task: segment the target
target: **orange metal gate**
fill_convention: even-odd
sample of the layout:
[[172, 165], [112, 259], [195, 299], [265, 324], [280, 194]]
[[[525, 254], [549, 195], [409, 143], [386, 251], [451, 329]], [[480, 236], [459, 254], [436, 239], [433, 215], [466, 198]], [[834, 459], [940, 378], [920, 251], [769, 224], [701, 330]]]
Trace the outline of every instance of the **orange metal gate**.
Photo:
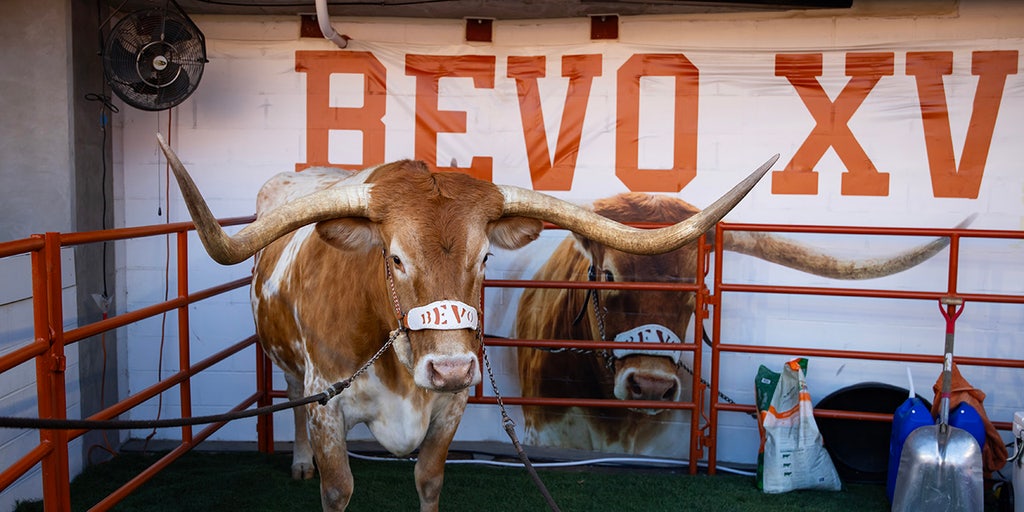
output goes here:
[[[721, 305], [731, 293], [756, 293], [859, 297], [879, 299], [909, 299], [936, 302], [945, 297], [962, 299], [965, 303], [980, 302], [1024, 305], [1024, 294], [965, 293], [959, 290], [958, 278], [961, 262], [961, 240], [965, 238], [1015, 240], [1024, 240], [1024, 231], [842, 227], [765, 225], [720, 223], [716, 229], [716, 240], [720, 241], [715, 254], [714, 295], [710, 302]], [[777, 286], [728, 283], [723, 280], [723, 255], [720, 244], [725, 230], [788, 233], [818, 233], [822, 234], [950, 237], [946, 289], [940, 292], [873, 289]], [[712, 358], [710, 379], [708, 435], [708, 460], [709, 474], [716, 472], [718, 419], [721, 412], [755, 412], [755, 404], [726, 404], [718, 401], [722, 353], [756, 353], [873, 360], [935, 363], [942, 367], [943, 357], [941, 353], [918, 354], [803, 348], [779, 346], [764, 346], [736, 343], [724, 343], [721, 336], [722, 308], [717, 306], [712, 317]], [[1000, 358], [985, 358], [956, 356], [955, 361], [961, 365], [968, 365], [1024, 369], [1024, 359]], [[820, 417], [883, 421], [892, 421], [892, 414], [815, 409], [815, 416]], [[1000, 430], [1010, 430], [1012, 426], [1009, 421], [993, 421], [993, 425]], [[945, 319], [936, 313], [936, 325], [945, 325]]]
[[[902, 298], [937, 302], [942, 297], [956, 297], [968, 302], [1024, 304], [1024, 295], [965, 293], [958, 291], [957, 280], [960, 266], [961, 238], [1024, 240], [1024, 232], [986, 230], [795, 226], [721, 223], [716, 228], [715, 247], [709, 247], [700, 239], [696, 284], [638, 283], [607, 283], [521, 280], [486, 280], [484, 286], [508, 288], [628, 289], [635, 290], [684, 290], [697, 292], [693, 326], [695, 343], [678, 345], [672, 349], [694, 352], [693, 399], [689, 402], [671, 402], [608, 400], [584, 400], [553, 397], [502, 397], [505, 404], [524, 405], [617, 407], [641, 407], [690, 410], [693, 418], [687, 441], [690, 446], [690, 474], [697, 473], [699, 459], [705, 459], [710, 474], [717, 472], [719, 417], [722, 412], [755, 413], [755, 404], [721, 403], [719, 391], [723, 353], [751, 353], [875, 360], [942, 363], [942, 353], [918, 354], [821, 349], [729, 343], [722, 341], [722, 305], [732, 293], [750, 293], [822, 295], [879, 299]], [[723, 280], [723, 232], [732, 230], [784, 233], [948, 237], [950, 242], [946, 291], [920, 291], [778, 286], [729, 283]], [[518, 347], [599, 349], [615, 347], [616, 342], [485, 338], [486, 344], [493, 346]], [[701, 380], [701, 365], [703, 321], [708, 318], [712, 319], [710, 380], [706, 386]], [[815, 416], [874, 421], [892, 421], [892, 414], [816, 409]], [[1024, 359], [984, 358], [956, 356], [957, 364], [1024, 369]], [[469, 403], [496, 404], [497, 398], [487, 393], [481, 382]], [[1011, 430], [1011, 423], [1007, 421], [992, 421], [999, 430]], [[936, 314], [936, 324], [945, 326], [945, 319]], [[709, 267], [714, 269], [712, 283], [708, 286]], [[665, 350], [665, 345], [651, 344], [650, 349]], [[713, 256], [715, 262], [709, 266], [708, 259]], [[698, 415], [705, 421], [699, 425]]]
[[[242, 340], [203, 360], [192, 364], [189, 355], [189, 305], [248, 284], [250, 278], [241, 278], [190, 294], [188, 287], [187, 232], [193, 228], [192, 223], [175, 223], [153, 226], [66, 234], [52, 233], [0, 244], [0, 258], [27, 253], [31, 254], [34, 333], [32, 341], [0, 358], [0, 374], [28, 361], [35, 360], [39, 419], [66, 419], [65, 346], [170, 311], [177, 310], [179, 335], [178, 344], [179, 366], [178, 372], [87, 418], [91, 420], [109, 420], [175, 386], [180, 388], [182, 417], [191, 417], [191, 377], [255, 343], [255, 335]], [[178, 296], [166, 301], [65, 331], [62, 307], [61, 248], [89, 243], [98, 243], [161, 235], [173, 235], [176, 241]], [[44, 506], [47, 511], [70, 511], [68, 443], [85, 433], [84, 430], [44, 430], [39, 431], [39, 444], [0, 474], [0, 490], [5, 489], [37, 464], [42, 464], [42, 473]], [[93, 510], [107, 510], [158, 472], [221, 427], [222, 423], [213, 424], [194, 434], [190, 426], [181, 427], [181, 443], [152, 466], [94, 506]], [[265, 390], [258, 390], [232, 410], [242, 410], [259, 401], [270, 401]], [[252, 222], [252, 216], [222, 220], [223, 225], [237, 225]], [[258, 366], [264, 367], [262, 354], [257, 348]]]
[[[1024, 304], [1024, 295], [959, 293], [957, 283], [961, 238], [1024, 239], [1024, 232], [1008, 231], [862, 228], [834, 228], [737, 224], [719, 224], [714, 248], [699, 241], [698, 276], [695, 284], [637, 283], [547, 282], [523, 280], [486, 280], [485, 287], [537, 287], [657, 290], [682, 290], [696, 292], [694, 344], [681, 344], [673, 349], [694, 352], [693, 401], [672, 403], [640, 401], [502, 397], [509, 405], [529, 405], [674, 408], [690, 410], [693, 420], [688, 439], [691, 454], [690, 473], [695, 473], [702, 453], [712, 474], [716, 470], [718, 419], [722, 412], [753, 412], [753, 404], [720, 404], [718, 397], [722, 353], [798, 354], [824, 357], [941, 363], [941, 355], [846, 351], [724, 343], [721, 337], [721, 305], [734, 293], [800, 294], [933, 300], [952, 295], [968, 301]], [[88, 418], [92, 420], [108, 420], [175, 386], [180, 386], [182, 417], [191, 417], [190, 377], [256, 342], [252, 335], [197, 363], [190, 363], [188, 305], [249, 284], [249, 278], [240, 278], [193, 293], [188, 290], [187, 232], [193, 228], [190, 222], [69, 234], [52, 233], [0, 244], [0, 258], [27, 253], [31, 254], [34, 340], [0, 358], [0, 374], [34, 358], [36, 367], [39, 418], [65, 418], [64, 347], [69, 344], [172, 310], [178, 310], [180, 371]], [[933, 292], [768, 286], [729, 283], [722, 280], [722, 234], [725, 230], [913, 236], [951, 236], [948, 288], [942, 292]], [[60, 247], [173, 234], [177, 245], [177, 296], [170, 300], [65, 331], [61, 300]], [[0, 474], [0, 491], [41, 462], [43, 470], [44, 500], [46, 511], [70, 510], [68, 455], [68, 443], [85, 431], [40, 430], [38, 445]], [[224, 424], [212, 424], [195, 434], [190, 427], [181, 427], [181, 444], [155, 464], [93, 507], [105, 511]], [[256, 346], [256, 391], [231, 410], [243, 410], [253, 405], [264, 406], [285, 393], [271, 389], [271, 363]], [[614, 348], [616, 342], [502, 339], [487, 338], [486, 343], [492, 346]], [[703, 319], [712, 319], [710, 384], [706, 387], [701, 380]], [[1024, 359], [956, 358], [962, 364], [1024, 369]], [[259, 450], [273, 451], [272, 419], [263, 415], [256, 424]], [[818, 416], [890, 421], [892, 415], [816, 410]], [[496, 398], [479, 385], [470, 403], [497, 404]], [[224, 226], [251, 223], [252, 217], [223, 219]], [[998, 429], [1010, 429], [1010, 422], [994, 422]], [[665, 345], [640, 347], [664, 350]], [[713, 275], [711, 288], [707, 283], [709, 275]]]

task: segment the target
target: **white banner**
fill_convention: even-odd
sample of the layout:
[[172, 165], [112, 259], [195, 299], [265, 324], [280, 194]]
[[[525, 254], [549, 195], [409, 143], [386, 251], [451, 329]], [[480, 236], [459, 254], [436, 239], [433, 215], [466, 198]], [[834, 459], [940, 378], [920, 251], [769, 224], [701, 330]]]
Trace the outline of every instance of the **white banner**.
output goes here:
[[[774, 168], [725, 220], [756, 223], [950, 228], [975, 213], [974, 228], [1017, 229], [1024, 227], [1024, 145], [1020, 141], [1020, 119], [1024, 119], [1024, 81], [1020, 73], [1024, 39], [960, 40], [842, 48], [781, 44], [777, 47], [713, 49], [714, 40], [694, 49], [683, 43], [655, 45], [602, 42], [583, 44], [489, 45], [371, 43], [356, 37], [345, 51], [311, 39], [252, 41], [210, 36], [210, 61], [196, 94], [168, 115], [124, 110], [122, 136], [126, 225], [158, 224], [163, 178], [152, 132], [165, 130], [219, 217], [252, 214], [258, 187], [272, 174], [324, 164], [357, 168], [404, 158], [421, 159], [440, 170], [465, 172], [493, 182], [532, 188], [584, 205], [630, 191], [678, 197], [702, 209], [776, 152], [782, 156]], [[723, 337], [738, 343], [941, 354], [942, 324], [933, 304], [843, 298], [732, 294], [723, 301]], [[688, 410], [646, 417], [628, 437], [614, 420], [605, 429], [571, 435], [575, 447], [687, 457]], [[963, 355], [1020, 357], [1020, 309], [974, 303], [957, 328]], [[1020, 293], [1020, 249], [1012, 244], [965, 243], [970, 259], [961, 274], [962, 286], [976, 292]], [[904, 385], [905, 366], [896, 363], [818, 358], [809, 377], [822, 395], [867, 380]], [[519, 252], [497, 251], [486, 267], [489, 279], [533, 278], [568, 234], [553, 230]], [[732, 253], [724, 255], [730, 279], [758, 284], [832, 285], [836, 282]], [[163, 243], [133, 248], [127, 258], [128, 308], [150, 304], [163, 291], [153, 275], [153, 261], [164, 261]], [[788, 356], [725, 355], [719, 388], [741, 403], [753, 403], [751, 380], [761, 362], [777, 368]], [[749, 461], [756, 455], [757, 429], [745, 414], [722, 415], [718, 436], [720, 460]], [[840, 256], [884, 256], [918, 242], [890, 237], [796, 237]], [[222, 321], [226, 317], [252, 318], [244, 296], [191, 317], [198, 332], [217, 340], [251, 334], [251, 324]], [[522, 289], [488, 289], [483, 324], [490, 335], [515, 336]], [[912, 270], [858, 287], [942, 290], [946, 285], [944, 252]], [[1012, 376], [987, 369], [970, 380], [989, 392], [989, 414], [998, 419], [1019, 405]], [[490, 406], [469, 407], [456, 439], [501, 441], [506, 438]], [[502, 393], [515, 397], [523, 383], [515, 351], [497, 350], [490, 352]], [[152, 382], [156, 363], [152, 349], [128, 349], [131, 386], [140, 389]], [[251, 375], [242, 370], [218, 375], [215, 396], [251, 393]], [[224, 281], [222, 266], [204, 265], [196, 242], [193, 288]], [[680, 369], [681, 389], [654, 378], [651, 388], [689, 400], [689, 376]], [[634, 326], [661, 323], [691, 344], [694, 329], [638, 317]], [[555, 430], [537, 430], [530, 442], [566, 446]], [[225, 439], [247, 438], [249, 429], [231, 426], [217, 434]], [[183, 206], [172, 197], [171, 220], [187, 220]], [[279, 439], [290, 436], [290, 418], [277, 419]], [[921, 390], [931, 382], [928, 365], [918, 364]], [[735, 45], [751, 33], [721, 36]], [[691, 352], [682, 352], [679, 362], [693, 365]]]
[[[296, 166], [331, 164], [358, 167], [402, 157], [422, 159], [442, 170], [459, 170], [489, 180], [528, 187], [572, 199], [589, 200], [625, 191], [673, 193], [701, 207], [774, 153], [783, 157], [755, 195], [779, 208], [815, 205], [831, 211], [814, 222], [861, 224], [863, 218], [844, 221], [842, 215], [866, 210], [871, 224], [891, 225], [894, 212], [906, 212], [895, 225], [948, 227], [956, 223], [953, 215], [990, 208], [954, 199], [992, 201], [1006, 185], [1024, 181], [1014, 162], [1022, 161], [1013, 120], [1024, 111], [1024, 83], [1018, 73], [1020, 40], [924, 47], [815, 51], [719, 51], [606, 43], [567, 48], [396, 47], [353, 42], [349, 51], [295, 51], [296, 70], [306, 76], [306, 160]], [[1017, 229], [1022, 217], [1018, 200], [1013, 218], [981, 220], [988, 225]], [[761, 220], [742, 206], [735, 216], [748, 221]], [[808, 219], [790, 218], [786, 222], [808, 223]]]

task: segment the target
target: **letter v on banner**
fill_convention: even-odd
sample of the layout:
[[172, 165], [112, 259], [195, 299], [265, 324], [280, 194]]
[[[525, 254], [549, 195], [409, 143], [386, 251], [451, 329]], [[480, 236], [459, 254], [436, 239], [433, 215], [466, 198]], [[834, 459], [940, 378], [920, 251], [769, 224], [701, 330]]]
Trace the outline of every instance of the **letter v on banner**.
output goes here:
[[794, 87], [815, 121], [815, 125], [784, 170], [772, 172], [772, 194], [818, 194], [818, 175], [813, 169], [831, 146], [848, 170], [842, 176], [841, 195], [886, 196], [889, 190], [889, 175], [877, 170], [849, 127], [848, 122], [873, 88], [883, 76], [893, 76], [894, 53], [882, 53], [847, 53], [846, 58], [846, 75], [851, 77], [833, 103], [816, 78], [822, 75], [822, 54], [781, 54], [776, 56], [776, 76], [785, 76]]
[[550, 155], [537, 78], [545, 78], [545, 56], [509, 56], [507, 77], [515, 79], [533, 190], [570, 190], [577, 160], [585, 115], [594, 76], [601, 76], [602, 55], [586, 55], [567, 55], [562, 57], [562, 76], [569, 79], [556, 146], [554, 160]]
[[934, 197], [965, 198], [974, 199], [978, 197], [982, 179], [1007, 76], [1017, 73], [1018, 51], [977, 51], [972, 53], [972, 74], [979, 77], [971, 115], [958, 168], [955, 160], [948, 109], [942, 77], [952, 73], [953, 52], [907, 52], [906, 73], [916, 77], [926, 147]]

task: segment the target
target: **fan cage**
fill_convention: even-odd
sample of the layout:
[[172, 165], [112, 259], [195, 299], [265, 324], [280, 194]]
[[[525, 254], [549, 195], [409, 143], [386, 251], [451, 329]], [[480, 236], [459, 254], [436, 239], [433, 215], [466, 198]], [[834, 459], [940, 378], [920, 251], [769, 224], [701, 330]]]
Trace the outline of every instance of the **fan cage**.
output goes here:
[[183, 12], [179, 15], [167, 9], [148, 9], [131, 13], [116, 24], [110, 33], [104, 54], [104, 66], [106, 78], [114, 93], [129, 105], [143, 110], [154, 111], [169, 109], [181, 103], [195, 91], [201, 79], [206, 59], [205, 39], [201, 31]]

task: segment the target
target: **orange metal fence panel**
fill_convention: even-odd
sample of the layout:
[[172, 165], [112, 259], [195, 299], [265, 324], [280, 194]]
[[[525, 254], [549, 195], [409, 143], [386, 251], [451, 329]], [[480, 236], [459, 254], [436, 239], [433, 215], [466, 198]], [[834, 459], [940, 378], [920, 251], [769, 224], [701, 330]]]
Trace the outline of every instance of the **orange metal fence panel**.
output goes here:
[[[779, 346], [759, 346], [721, 342], [721, 306], [731, 293], [757, 293], [935, 300], [952, 295], [971, 301], [1016, 304], [1024, 304], [1024, 295], [958, 292], [957, 284], [961, 238], [1024, 239], [1024, 233], [1017, 231], [848, 227], [794, 226], [721, 223], [717, 228], [714, 248], [701, 241], [698, 252], [698, 277], [708, 275], [708, 261], [713, 258], [714, 278], [710, 286], [699, 277], [696, 284], [684, 285], [647, 283], [510, 280], [487, 279], [484, 287], [501, 288], [541, 288], [649, 290], [682, 289], [695, 292], [697, 301], [694, 326], [695, 340], [702, 339], [704, 318], [711, 318], [711, 358], [710, 379], [706, 386], [700, 379], [701, 343], [683, 344], [671, 349], [694, 352], [693, 401], [675, 403], [597, 399], [582, 400], [576, 399], [502, 396], [502, 402], [511, 405], [577, 406], [584, 407], [652, 407], [689, 410], [694, 413], [690, 431], [691, 474], [705, 449], [709, 473], [716, 473], [718, 430], [718, 416], [720, 412], [754, 413], [755, 405], [722, 403], [719, 394], [721, 354], [727, 352], [786, 354], [872, 360], [928, 362], [941, 363], [942, 355], [800, 348]], [[725, 283], [722, 279], [723, 230], [850, 235], [877, 235], [951, 237], [947, 289], [942, 291], [888, 290], [756, 285]], [[613, 349], [616, 342], [485, 338], [485, 345], [508, 347], [533, 347], [549, 349]], [[1024, 368], [1024, 360], [957, 356], [956, 360], [962, 364], [1009, 368]], [[815, 414], [822, 417], [886, 421], [891, 421], [891, 414], [826, 410], [818, 410]], [[497, 398], [485, 392], [481, 382], [469, 403], [497, 404]], [[664, 346], [640, 343], [636, 347], [665, 350]], [[999, 429], [1010, 429], [1010, 423], [997, 421], [993, 424]], [[636, 227], [660, 227], [659, 223]]]
[[[905, 299], [937, 301], [944, 297], [956, 297], [968, 301], [1014, 304], [1024, 304], [1024, 295], [958, 292], [958, 278], [960, 267], [961, 240], [965, 238], [1024, 239], [1024, 232], [1013, 231], [949, 229], [921, 229], [803, 226], [720, 223], [716, 228], [716, 239], [714, 283], [716, 302], [719, 306], [727, 301], [729, 293], [759, 293]], [[723, 279], [724, 268], [722, 251], [723, 231], [755, 231], [785, 233], [811, 233], [853, 235], [880, 235], [946, 237], [950, 239], [946, 289], [942, 291], [920, 291], [781, 286], [727, 283]], [[721, 354], [726, 353], [751, 353], [789, 355], [796, 354], [810, 356], [873, 360], [942, 363], [943, 355], [803, 348], [805, 347], [767, 346], [721, 342], [722, 307], [716, 307], [713, 314], [711, 380], [708, 427], [709, 433], [708, 456], [708, 471], [712, 474], [716, 473], [718, 418], [720, 412], [754, 413], [757, 408], [752, 404], [721, 404], [718, 398], [721, 370]], [[955, 356], [955, 360], [961, 364], [994, 367], [1024, 369], [1024, 360], [1016, 359]], [[852, 419], [875, 421], [892, 421], [892, 414], [823, 410], [814, 410], [817, 417]], [[1011, 426], [1009, 422], [992, 421], [997, 429], [1009, 430]], [[936, 322], [946, 322], [937, 316]]]
[[[567, 407], [606, 407], [615, 408], [687, 410], [691, 412], [691, 426], [687, 438], [691, 454], [698, 454], [704, 443], [704, 433], [698, 426], [704, 401], [703, 392], [705, 386], [701, 379], [702, 323], [697, 320], [692, 327], [696, 342], [673, 344], [638, 342], [629, 342], [630, 349], [693, 352], [693, 364], [691, 380], [692, 396], [690, 400], [673, 401], [609, 399], [599, 398], [590, 399], [555, 397], [525, 397], [501, 396], [501, 402], [512, 405]], [[487, 279], [484, 283], [484, 288], [543, 288], [605, 290], [686, 291], [696, 293], [695, 314], [699, 320], [706, 312], [705, 304], [708, 294], [705, 282], [708, 271], [706, 253], [710, 248], [702, 235], [699, 240], [695, 283], [637, 282], [622, 282], [514, 280]], [[517, 347], [530, 347], [546, 349], [604, 349], [609, 350], [623, 347], [623, 342], [614, 341], [552, 340], [535, 340], [485, 337], [484, 344], [490, 346]], [[498, 405], [498, 398], [485, 392], [482, 381], [469, 399], [469, 403]], [[689, 463], [689, 472], [696, 475], [700, 457], [691, 456]], [[630, 223], [632, 227], [645, 228], [664, 227], [662, 223]], [[546, 223], [545, 228], [556, 227]]]
[[[180, 388], [182, 417], [191, 417], [190, 379], [199, 372], [254, 344], [255, 336], [248, 337], [193, 365], [189, 355], [189, 304], [247, 285], [250, 278], [241, 278], [193, 293], [188, 288], [187, 232], [193, 229], [192, 222], [66, 234], [50, 233], [0, 244], [0, 258], [28, 253], [31, 257], [34, 340], [0, 357], [0, 373], [35, 359], [39, 419], [66, 419], [65, 346], [72, 343], [172, 310], [177, 310], [179, 335], [178, 346], [180, 366], [177, 373], [93, 415], [90, 420], [111, 419], [152, 397], [175, 386]], [[73, 245], [131, 239], [158, 235], [174, 235], [177, 242], [177, 296], [170, 300], [64, 331], [60, 248]], [[0, 490], [4, 489], [38, 464], [42, 463], [42, 475], [44, 508], [48, 511], [70, 511], [68, 443], [83, 434], [84, 430], [61, 430], [41, 429], [39, 433], [39, 444], [0, 473]], [[171, 462], [219, 429], [225, 423], [214, 423], [193, 436], [191, 426], [182, 427], [182, 443], [166, 456], [95, 506], [93, 510], [107, 510]], [[243, 410], [255, 403], [266, 400], [270, 393], [266, 380], [258, 382], [256, 391], [231, 411]], [[224, 226], [250, 223], [253, 216], [220, 220]]]
[[[710, 474], [716, 471], [718, 419], [720, 412], [753, 412], [754, 405], [720, 403], [718, 396], [722, 354], [728, 352], [787, 354], [795, 350], [808, 355], [856, 359], [929, 362], [942, 361], [938, 355], [816, 349], [723, 343], [721, 339], [721, 306], [730, 293], [766, 293], [933, 300], [952, 294], [970, 301], [1024, 304], [1024, 295], [972, 293], [957, 293], [960, 242], [961, 238], [1024, 239], [1024, 233], [1003, 231], [872, 228], [846, 228], [736, 224], [720, 224], [716, 229], [715, 248], [699, 241], [696, 284], [597, 282], [553, 282], [522, 280], [485, 280], [485, 287], [681, 290], [696, 293], [694, 343], [668, 347], [662, 344], [632, 343], [637, 348], [694, 352], [693, 400], [669, 403], [643, 400], [590, 400], [524, 397], [502, 397], [506, 404], [600, 407], [652, 407], [690, 410], [693, 414], [689, 433], [691, 474], [705, 449]], [[179, 372], [96, 414], [89, 419], [109, 419], [174, 386], [180, 386], [182, 417], [191, 416], [190, 377], [256, 342], [253, 335], [193, 365], [189, 356], [189, 304], [248, 284], [249, 278], [240, 278], [191, 294], [188, 289], [187, 231], [193, 228], [191, 222], [70, 234], [51, 234], [0, 244], [0, 257], [31, 253], [35, 340], [0, 358], [0, 373], [34, 358], [36, 362], [40, 418], [63, 418], [66, 413], [63, 346], [175, 308], [179, 314]], [[949, 236], [951, 240], [947, 289], [941, 292], [752, 285], [723, 282], [722, 232], [726, 230], [915, 236]], [[169, 300], [64, 332], [61, 305], [60, 247], [64, 246], [172, 234], [177, 238], [178, 296]], [[67, 443], [84, 431], [40, 431], [40, 444], [0, 474], [0, 490], [39, 463], [43, 464], [44, 497], [46, 510], [70, 510]], [[182, 427], [182, 443], [154, 465], [96, 505], [95, 510], [107, 510], [178, 457], [219, 429], [222, 424], [212, 424], [194, 435], [190, 427]], [[252, 404], [267, 405], [285, 393], [271, 389], [271, 363], [257, 346], [256, 359], [257, 390], [232, 410], [243, 410]], [[597, 341], [485, 339], [489, 346], [600, 349], [614, 348], [618, 342]], [[701, 379], [703, 319], [712, 320], [710, 380], [706, 385]], [[997, 367], [1024, 368], [1023, 360], [970, 357], [957, 357], [960, 363]], [[272, 419], [262, 416], [257, 422], [258, 445], [261, 451], [273, 451]], [[818, 410], [820, 416], [889, 421], [892, 415]], [[488, 395], [480, 384], [470, 403], [496, 404], [497, 398]], [[222, 220], [226, 226], [251, 222], [252, 216]], [[710, 266], [714, 271], [711, 287], [707, 284]], [[1008, 422], [995, 422], [998, 428], [1009, 428]]]

